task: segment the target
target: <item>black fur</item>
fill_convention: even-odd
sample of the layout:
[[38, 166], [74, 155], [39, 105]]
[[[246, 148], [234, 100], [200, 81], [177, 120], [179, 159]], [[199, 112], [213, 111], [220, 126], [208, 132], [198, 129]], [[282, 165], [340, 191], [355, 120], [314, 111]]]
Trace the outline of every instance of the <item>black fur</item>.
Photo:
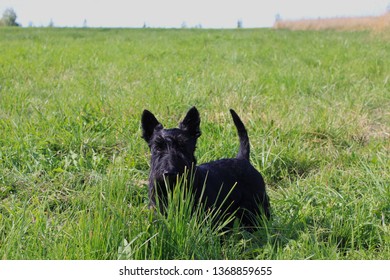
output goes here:
[[162, 125], [151, 112], [144, 110], [142, 117], [142, 136], [149, 145], [151, 152], [151, 168], [149, 178], [149, 198], [151, 207], [156, 207], [156, 195], [163, 200], [167, 196], [165, 182], [169, 182], [170, 187], [173, 187], [177, 176], [181, 176], [187, 170], [193, 170], [193, 190], [196, 199], [203, 203], [208, 208], [219, 207], [222, 213], [235, 213], [236, 217], [240, 219], [242, 225], [254, 228], [253, 216], [263, 214], [266, 218], [270, 217], [270, 206], [269, 199], [266, 193], [264, 180], [259, 172], [249, 163], [250, 153], [249, 139], [244, 125], [234, 110], [230, 111], [239, 136], [240, 146], [237, 158], [223, 159], [196, 166], [195, 152], [197, 138], [201, 135], [199, 111], [193, 106], [188, 112], [178, 128], [164, 129]]

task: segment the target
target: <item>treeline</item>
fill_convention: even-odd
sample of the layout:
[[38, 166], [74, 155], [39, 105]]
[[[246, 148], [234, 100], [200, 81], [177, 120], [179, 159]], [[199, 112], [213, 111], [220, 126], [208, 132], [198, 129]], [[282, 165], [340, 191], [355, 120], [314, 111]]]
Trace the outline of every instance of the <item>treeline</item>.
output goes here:
[[[4, 12], [1, 19], [0, 20], [0, 26], [21, 26], [21, 24], [17, 23], [16, 18], [17, 20], [17, 15], [13, 8], [7, 8]], [[243, 28], [243, 22], [240, 18], [237, 22], [237, 28]], [[51, 19], [48, 25], [48, 27], [54, 27], [54, 23], [52, 19]], [[181, 28], [188, 28], [187, 23], [183, 22], [181, 26]], [[191, 28], [197, 28], [202, 29], [202, 24], [198, 24]], [[86, 28], [87, 26], [87, 20], [84, 20], [82, 27]], [[143, 28], [148, 28], [147, 24], [145, 23], [144, 22]], [[33, 26], [31, 22], [29, 26]]]
[[16, 22], [17, 17], [16, 12], [11, 8], [9, 8], [4, 11], [4, 12], [1, 19], [0, 20], [0, 26], [19, 26], [21, 25]]

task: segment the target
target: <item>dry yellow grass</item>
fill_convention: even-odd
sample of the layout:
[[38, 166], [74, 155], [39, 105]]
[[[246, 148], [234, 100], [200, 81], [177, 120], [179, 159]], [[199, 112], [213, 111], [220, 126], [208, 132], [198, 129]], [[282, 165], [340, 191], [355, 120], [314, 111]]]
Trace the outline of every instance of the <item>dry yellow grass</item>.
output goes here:
[[379, 31], [390, 30], [390, 12], [389, 12], [381, 16], [371, 17], [343, 17], [337, 18], [315, 19], [289, 20], [280, 20], [275, 22], [274, 28], [278, 29], [301, 30], [352, 30], [350, 31], [368, 30]]

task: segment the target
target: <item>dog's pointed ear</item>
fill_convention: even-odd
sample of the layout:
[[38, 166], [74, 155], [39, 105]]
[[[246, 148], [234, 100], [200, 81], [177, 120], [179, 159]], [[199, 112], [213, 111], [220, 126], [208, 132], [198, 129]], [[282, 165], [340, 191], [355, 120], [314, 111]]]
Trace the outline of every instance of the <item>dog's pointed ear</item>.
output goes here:
[[155, 130], [156, 129], [160, 129], [164, 128], [162, 126], [156, 118], [150, 111], [144, 109], [141, 120], [142, 128], [142, 137], [145, 141], [149, 143], [153, 134]]
[[192, 136], [197, 138], [201, 135], [200, 126], [200, 118], [199, 113], [196, 107], [192, 107], [187, 113], [185, 117], [181, 123], [179, 124], [179, 128], [185, 131], [191, 135]]

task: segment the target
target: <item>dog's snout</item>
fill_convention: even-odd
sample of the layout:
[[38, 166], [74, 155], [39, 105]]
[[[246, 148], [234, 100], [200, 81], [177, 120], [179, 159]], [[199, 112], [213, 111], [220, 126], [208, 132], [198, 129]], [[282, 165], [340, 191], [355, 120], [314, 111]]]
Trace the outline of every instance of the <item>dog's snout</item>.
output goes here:
[[177, 171], [167, 170], [163, 172], [164, 177], [174, 177], [178, 175], [179, 173]]

